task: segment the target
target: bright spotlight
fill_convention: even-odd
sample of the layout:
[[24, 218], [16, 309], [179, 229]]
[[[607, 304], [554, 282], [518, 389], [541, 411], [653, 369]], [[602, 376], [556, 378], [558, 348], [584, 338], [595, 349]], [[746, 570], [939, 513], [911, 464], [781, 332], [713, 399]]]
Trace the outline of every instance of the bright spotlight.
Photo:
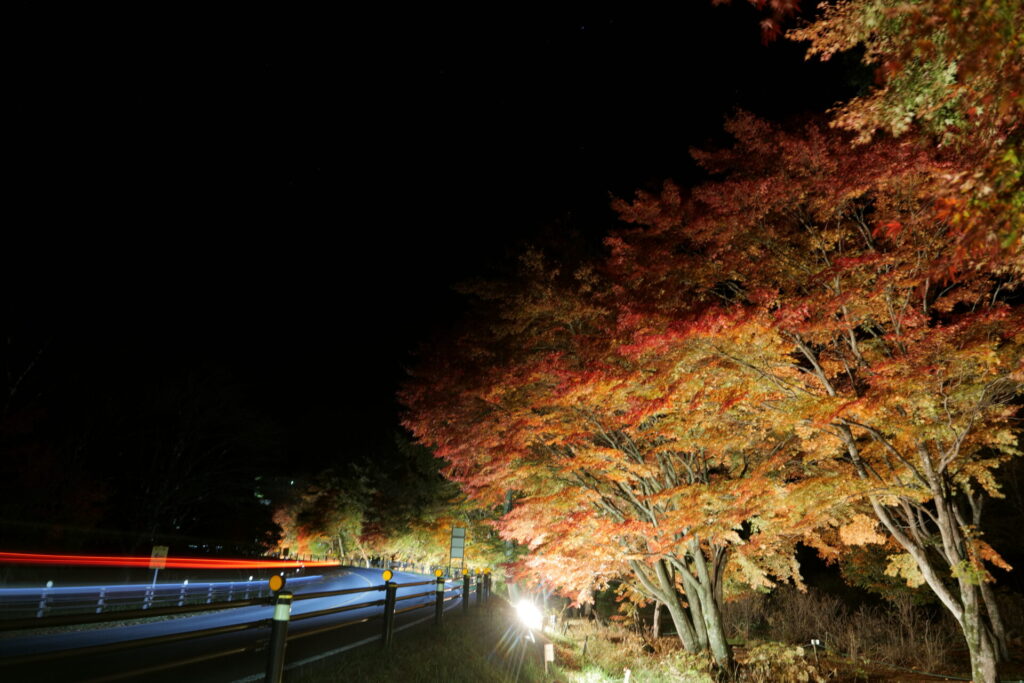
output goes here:
[[543, 621], [543, 615], [536, 605], [527, 599], [522, 599], [516, 605], [516, 611], [520, 620], [528, 629], [537, 630], [541, 628]]

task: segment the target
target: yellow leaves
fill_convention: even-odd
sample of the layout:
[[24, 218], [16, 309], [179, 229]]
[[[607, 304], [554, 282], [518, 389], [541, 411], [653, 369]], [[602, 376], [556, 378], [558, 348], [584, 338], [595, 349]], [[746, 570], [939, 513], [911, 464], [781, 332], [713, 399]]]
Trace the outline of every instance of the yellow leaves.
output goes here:
[[767, 590], [775, 587], [775, 583], [769, 579], [766, 572], [743, 553], [738, 553], [733, 557], [734, 561], [731, 566], [730, 569], [733, 574], [733, 578], [747, 584], [754, 589], [763, 589]]
[[901, 577], [906, 580], [908, 586], [914, 588], [918, 587], [924, 584], [925, 580], [918, 567], [916, 562], [912, 556], [907, 553], [888, 555], [888, 562], [884, 574], [893, 577]]
[[735, 530], [729, 530], [720, 534], [719, 534], [715, 540], [721, 544], [738, 545], [744, 544], [743, 540]]
[[858, 513], [845, 525], [840, 527], [838, 531], [840, 539], [848, 545], [882, 544], [886, 543], [886, 538], [877, 532], [877, 521], [863, 514]]

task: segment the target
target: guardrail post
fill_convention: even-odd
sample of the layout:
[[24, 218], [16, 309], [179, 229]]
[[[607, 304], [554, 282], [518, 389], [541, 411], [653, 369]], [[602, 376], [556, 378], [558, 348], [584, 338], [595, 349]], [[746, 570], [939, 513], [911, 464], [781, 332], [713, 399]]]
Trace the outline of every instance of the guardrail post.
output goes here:
[[463, 577], [463, 610], [464, 612], [468, 611], [469, 607], [470, 591], [470, 577], [467, 572]]
[[435, 606], [435, 625], [440, 626], [442, 622], [444, 599], [445, 581], [441, 574], [440, 570], [436, 570]]
[[280, 591], [276, 597], [269, 646], [268, 645], [269, 655], [265, 679], [266, 683], [279, 683], [282, 679], [287, 632], [293, 595], [290, 591]]
[[101, 587], [100, 589], [95, 613], [102, 614], [105, 603], [105, 587]]
[[390, 648], [393, 640], [393, 632], [395, 605], [396, 601], [397, 585], [388, 580], [385, 583], [385, 591], [384, 620], [382, 637], [382, 641], [385, 648]]
[[183, 606], [185, 602], [188, 583], [188, 579], [185, 579], [182, 584], [179, 594], [179, 599], [177, 605], [179, 607]]

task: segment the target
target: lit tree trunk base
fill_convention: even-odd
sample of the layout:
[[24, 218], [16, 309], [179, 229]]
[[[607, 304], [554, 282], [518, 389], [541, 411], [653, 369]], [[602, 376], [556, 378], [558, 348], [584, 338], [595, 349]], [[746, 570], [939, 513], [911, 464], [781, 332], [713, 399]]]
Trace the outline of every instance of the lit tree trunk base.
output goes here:
[[996, 653], [989, 635], [988, 631], [980, 620], [976, 603], [972, 609], [966, 609], [961, 624], [969, 649], [972, 673], [972, 680], [976, 683], [998, 683], [999, 679], [998, 674]]

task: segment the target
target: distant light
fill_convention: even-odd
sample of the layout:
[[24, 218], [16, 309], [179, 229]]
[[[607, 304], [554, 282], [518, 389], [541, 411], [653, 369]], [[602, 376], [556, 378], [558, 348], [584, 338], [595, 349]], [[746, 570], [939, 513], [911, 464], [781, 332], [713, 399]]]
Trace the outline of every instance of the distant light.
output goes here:
[[186, 579], [183, 581], [183, 585], [188, 585], [188, 579]]
[[537, 606], [531, 601], [527, 599], [522, 599], [516, 605], [517, 616], [526, 627], [532, 630], [537, 630], [541, 628], [543, 621], [543, 615]]

